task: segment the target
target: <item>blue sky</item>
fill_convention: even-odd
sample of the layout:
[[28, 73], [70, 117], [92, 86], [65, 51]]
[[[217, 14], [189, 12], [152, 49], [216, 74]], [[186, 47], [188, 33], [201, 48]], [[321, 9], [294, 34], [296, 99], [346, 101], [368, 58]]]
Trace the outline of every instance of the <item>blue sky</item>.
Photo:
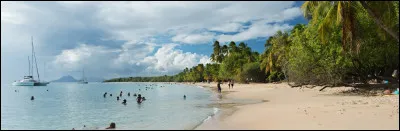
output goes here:
[[279, 30], [290, 30], [295, 24], [307, 22], [302, 15], [300, 7], [303, 2], [283, 1], [198, 1], [187, 2], [177, 1], [158, 2], [154, 1], [84, 2], [7, 2], [1, 1], [1, 69], [2, 81], [6, 82], [21, 79], [28, 71], [27, 58], [30, 54], [30, 37], [33, 36], [38, 62], [39, 70], [42, 76], [45, 62], [46, 64], [46, 80], [53, 80], [65, 75], [71, 75], [77, 78], [81, 77], [79, 71], [85, 68], [86, 77], [102, 77], [106, 78], [130, 76], [142, 76], [171, 75], [179, 72], [186, 67], [191, 67], [200, 63], [210, 63], [209, 57], [211, 53], [213, 41], [218, 40], [222, 44], [233, 41], [237, 43], [244, 42], [250, 46], [253, 50], [261, 53], [264, 49], [264, 44], [267, 38]]

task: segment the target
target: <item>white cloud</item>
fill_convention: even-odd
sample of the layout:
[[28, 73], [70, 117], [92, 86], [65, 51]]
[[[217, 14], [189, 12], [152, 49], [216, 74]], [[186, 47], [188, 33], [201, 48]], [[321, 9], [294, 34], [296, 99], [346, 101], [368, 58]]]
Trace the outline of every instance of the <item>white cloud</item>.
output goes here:
[[[222, 41], [240, 41], [253, 39], [259, 37], [267, 37], [278, 30], [288, 29], [292, 26], [283, 23], [302, 15], [298, 7], [293, 7], [294, 2], [288, 1], [249, 2], [245, 1], [236, 2], [230, 1], [182, 1], [176, 2], [170, 1], [166, 2], [156, 1], [141, 1], [129, 2], [125, 1], [87, 2], [5, 2], [1, 1], [1, 50], [6, 52], [7, 60], [16, 55], [22, 58], [30, 54], [30, 37], [34, 35], [35, 49], [39, 55], [53, 57], [55, 67], [53, 72], [62, 72], [66, 69], [70, 70], [77, 69], [84, 65], [94, 65], [92, 70], [99, 73], [110, 72], [121, 75], [133, 68], [151, 71], [156, 75], [157, 71], [164, 73], [183, 69], [183, 67], [209, 62], [208, 57], [201, 54], [191, 53], [176, 49], [176, 45], [164, 45], [156, 42], [170, 40], [177, 43], [190, 44], [208, 44], [215, 39]], [[124, 44], [108, 48], [108, 45], [116, 45], [116, 43], [100, 44], [92, 39], [105, 40], [122, 40]], [[14, 68], [23, 68], [26, 63], [16, 61], [5, 61], [6, 64], [19, 65]], [[240, 32], [232, 35], [212, 33], [208, 31], [216, 31], [225, 33]], [[247, 28], [242, 24], [247, 22], [254, 23]], [[153, 56], [152, 54], [157, 46], [161, 46]], [[163, 38], [156, 37], [160, 35], [169, 37]], [[98, 37], [91, 36], [98, 33]], [[274, 24], [270, 22], [279, 22]], [[77, 43], [82, 42], [87, 44]]]
[[231, 41], [243, 41], [260, 37], [264, 37], [273, 35], [275, 33], [279, 30], [286, 30], [291, 28], [293, 27], [287, 24], [264, 24], [263, 20], [259, 22], [257, 22], [251, 25], [249, 29], [244, 31], [237, 34], [231, 35], [220, 35], [218, 39], [219, 42], [223, 43]]
[[226, 24], [221, 24], [221, 25], [210, 28], [210, 30], [214, 31], [225, 32], [236, 32], [240, 30], [243, 26], [242, 24], [238, 23], [230, 23]]
[[120, 52], [122, 52], [120, 50], [116, 50], [108, 49], [104, 47], [100, 46], [92, 46], [85, 44], [80, 44], [79, 46], [73, 49], [71, 49], [63, 50], [61, 54], [57, 55], [52, 63], [51, 67], [58, 70], [67, 71], [72, 71], [79, 70], [85, 67], [85, 68], [100, 69], [106, 67], [110, 67], [109, 62], [103, 61], [113, 59], [114, 56]]
[[183, 34], [175, 35], [177, 36], [172, 37], [172, 41], [175, 42], [181, 42], [191, 44], [201, 44], [208, 43], [213, 42], [211, 41], [215, 38], [215, 34], [214, 33], [210, 33], [204, 32], [205, 33], [197, 34], [191, 34], [187, 35]]
[[145, 59], [141, 62], [146, 64], [147, 65], [151, 65], [146, 69], [150, 71], [163, 73], [176, 72], [180, 71], [187, 67], [189, 68], [198, 64], [203, 63], [203, 64], [210, 63], [209, 57], [204, 55], [199, 55], [195, 53], [192, 53], [188, 52], [184, 53], [182, 50], [176, 49], [175, 48], [178, 44], [167, 44], [165, 45], [164, 45], [156, 52], [154, 56], [150, 56], [145, 58]]

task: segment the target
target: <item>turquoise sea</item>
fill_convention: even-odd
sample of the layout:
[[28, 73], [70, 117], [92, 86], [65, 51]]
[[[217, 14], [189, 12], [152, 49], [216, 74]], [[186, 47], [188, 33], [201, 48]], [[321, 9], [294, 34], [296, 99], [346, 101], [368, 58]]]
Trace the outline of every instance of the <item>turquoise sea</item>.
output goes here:
[[[91, 83], [87, 84], [67, 83], [51, 83], [46, 86], [36, 87], [13, 86], [9, 84], [2, 83], [1, 90], [1, 129], [42, 129], [46, 130], [55, 129], [64, 129], [69, 130], [73, 128], [78, 129], [103, 129], [109, 126], [110, 122], [115, 122], [117, 129], [192, 129], [198, 125], [211, 115], [215, 114], [218, 109], [207, 106], [215, 99], [212, 92], [204, 88], [196, 86], [168, 83]], [[148, 99], [141, 104], [137, 104], [133, 95], [135, 93], [140, 94]], [[124, 91], [121, 99], [117, 101], [120, 91]], [[126, 105], [121, 104], [123, 99], [128, 100]], [[106, 98], [102, 97], [105, 92], [108, 93]], [[32, 101], [30, 100], [31, 96], [36, 98]], [[183, 95], [187, 96], [186, 100], [183, 99]], [[131, 96], [126, 95], [129, 91]], [[146, 90], [146, 86], [151, 88]], [[108, 96], [111, 92], [112, 96]]]

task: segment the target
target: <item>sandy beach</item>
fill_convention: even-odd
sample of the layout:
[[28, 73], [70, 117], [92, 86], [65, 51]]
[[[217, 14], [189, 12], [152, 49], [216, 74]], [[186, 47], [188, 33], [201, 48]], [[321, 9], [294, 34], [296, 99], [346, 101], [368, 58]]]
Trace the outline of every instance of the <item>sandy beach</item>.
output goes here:
[[[264, 101], [256, 104], [236, 105], [231, 103], [232, 107], [229, 113], [222, 111], [223, 115], [215, 116], [207, 120], [195, 129], [288, 129], [376, 129], [388, 129], [399, 130], [399, 96], [397, 95], [364, 97], [366, 96], [354, 96], [334, 95], [339, 92], [352, 89], [354, 87], [342, 87], [328, 88], [322, 91], [317, 91], [323, 87], [316, 87], [312, 89], [306, 88], [291, 88], [285, 83], [279, 84], [235, 84], [233, 89], [228, 89], [228, 84], [222, 84], [223, 97], [226, 99], [239, 99]], [[215, 83], [197, 83], [196, 85], [215, 89], [217, 84]]]

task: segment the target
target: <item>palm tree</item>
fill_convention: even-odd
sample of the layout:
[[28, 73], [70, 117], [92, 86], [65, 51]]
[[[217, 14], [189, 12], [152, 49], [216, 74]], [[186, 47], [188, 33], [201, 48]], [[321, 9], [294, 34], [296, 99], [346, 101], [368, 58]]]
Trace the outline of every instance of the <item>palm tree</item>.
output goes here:
[[[348, 50], [347, 47], [349, 47], [351, 51], [355, 51], [358, 53], [360, 48], [361, 40], [358, 35], [362, 32], [355, 27], [358, 25], [359, 19], [357, 19], [357, 13], [363, 13], [368, 12], [369, 16], [373, 19], [376, 24], [391, 36], [397, 40], [397, 42], [399, 41], [398, 34], [396, 35], [392, 30], [392, 28], [398, 27], [398, 12], [395, 12], [395, 2], [382, 2], [350, 1], [307, 1], [301, 7], [306, 18], [311, 19], [311, 23], [318, 23], [322, 18], [322, 21], [319, 25], [318, 29], [322, 42], [325, 43], [327, 38], [332, 30], [332, 24], [341, 25], [342, 37], [342, 43], [343, 49]], [[378, 14], [383, 17], [378, 17], [377, 13]]]
[[210, 59], [214, 62], [218, 62], [220, 63], [222, 61], [221, 56], [221, 49], [220, 45], [218, 41], [215, 41], [213, 45], [214, 49], [213, 47], [213, 52], [210, 57], [212, 58]]

